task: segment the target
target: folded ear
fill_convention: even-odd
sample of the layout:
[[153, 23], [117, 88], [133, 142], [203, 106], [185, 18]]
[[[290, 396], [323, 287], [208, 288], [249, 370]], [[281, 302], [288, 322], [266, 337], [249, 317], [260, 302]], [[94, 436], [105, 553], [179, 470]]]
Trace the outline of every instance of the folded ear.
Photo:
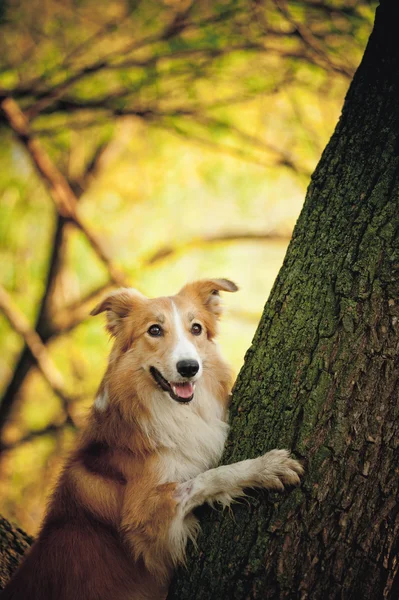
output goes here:
[[219, 291], [236, 292], [239, 288], [235, 283], [227, 279], [210, 279], [208, 280], [201, 280], [185, 285], [180, 291], [178, 295], [185, 296], [189, 296], [195, 300], [200, 301], [203, 305], [206, 308], [218, 318], [219, 318], [222, 312], [222, 309], [220, 301]]
[[94, 316], [106, 311], [107, 313], [107, 329], [111, 335], [116, 336], [123, 328], [123, 320], [130, 314], [138, 300], [143, 300], [146, 298], [136, 290], [132, 288], [121, 288], [116, 290], [103, 299], [90, 313], [90, 315]]

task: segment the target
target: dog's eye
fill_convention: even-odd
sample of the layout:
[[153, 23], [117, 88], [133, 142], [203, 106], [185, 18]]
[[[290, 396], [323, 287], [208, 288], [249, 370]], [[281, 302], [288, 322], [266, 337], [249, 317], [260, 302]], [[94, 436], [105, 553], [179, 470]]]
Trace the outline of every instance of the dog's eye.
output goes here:
[[148, 330], [148, 334], [153, 337], [159, 337], [163, 335], [163, 329], [158, 325], [151, 325]]
[[194, 335], [198, 336], [201, 334], [202, 330], [202, 326], [199, 324], [198, 323], [194, 323], [191, 328], [191, 333]]

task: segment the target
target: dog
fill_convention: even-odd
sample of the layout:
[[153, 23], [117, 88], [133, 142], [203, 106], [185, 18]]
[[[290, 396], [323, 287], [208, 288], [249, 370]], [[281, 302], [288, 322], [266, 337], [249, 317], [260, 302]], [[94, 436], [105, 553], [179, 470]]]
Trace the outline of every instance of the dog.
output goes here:
[[199, 526], [192, 510], [205, 503], [227, 505], [253, 487], [281, 490], [287, 485], [297, 485], [304, 469], [284, 450], [272, 450], [260, 457], [218, 467], [228, 431], [227, 415], [232, 377], [231, 370], [222, 358], [215, 340], [221, 308], [219, 291], [236, 292], [238, 286], [226, 279], [209, 279], [187, 284], [175, 296], [150, 299], [133, 289], [120, 289], [110, 294], [92, 310], [92, 316], [106, 312], [107, 328], [113, 339], [109, 362], [86, 426], [62, 473], [52, 497], [39, 535], [16, 574], [1, 595], [2, 600], [160, 600], [166, 597], [174, 567], [184, 562], [187, 540], [195, 538]]

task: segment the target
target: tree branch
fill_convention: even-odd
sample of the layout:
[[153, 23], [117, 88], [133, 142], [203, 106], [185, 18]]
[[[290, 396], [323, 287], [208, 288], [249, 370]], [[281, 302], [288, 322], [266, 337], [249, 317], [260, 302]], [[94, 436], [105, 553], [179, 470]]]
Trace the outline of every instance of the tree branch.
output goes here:
[[270, 242], [277, 241], [285, 241], [287, 244], [292, 237], [271, 232], [267, 233], [241, 232], [229, 232], [218, 234], [212, 234], [184, 241], [179, 244], [171, 245], [166, 245], [147, 257], [144, 262], [145, 265], [152, 265], [172, 256], [179, 254], [184, 251], [203, 246], [205, 244], [213, 244], [243, 241], [266, 241]]
[[[0, 284], [0, 309], [8, 320], [11, 326], [18, 334], [22, 336], [25, 342], [36, 362], [38, 367], [45, 379], [56, 395], [60, 397], [64, 404], [71, 402], [71, 397], [66, 393], [64, 381], [62, 375], [53, 362], [48, 352], [39, 335], [30, 326], [26, 318], [17, 308], [13, 303], [11, 298], [4, 288]], [[1, 421], [1, 405], [0, 410], [0, 423]]]
[[[54, 326], [54, 322], [51, 314], [50, 303], [56, 283], [56, 278], [59, 271], [62, 259], [65, 235], [65, 225], [69, 222], [58, 213], [52, 242], [48, 269], [44, 291], [41, 299], [35, 326], [35, 330], [37, 334], [45, 344], [55, 336], [53, 332]], [[17, 361], [11, 378], [7, 386], [2, 399], [0, 407], [0, 436], [9, 416], [15, 399], [24, 381], [35, 361], [26, 343]], [[79, 315], [80, 321], [78, 321], [78, 315], [74, 313], [68, 313], [69, 321], [64, 323], [66, 331], [76, 326], [86, 318], [88, 310], [87, 305], [82, 309]], [[86, 187], [86, 180], [79, 188], [79, 197]], [[96, 158], [94, 168], [98, 169], [97, 159]], [[91, 293], [87, 297], [87, 303], [91, 298]], [[100, 294], [103, 287], [96, 293]], [[108, 282], [107, 286], [112, 286]]]
[[295, 29], [305, 46], [311, 49], [314, 53], [323, 62], [320, 66], [336, 72], [350, 79], [353, 77], [354, 70], [349, 68], [344, 65], [338, 65], [334, 64], [320, 43], [307, 26], [295, 20], [290, 13], [287, 5], [286, 0], [273, 0], [278, 9], [285, 18]]
[[15, 134], [27, 149], [36, 168], [49, 189], [50, 195], [60, 215], [74, 223], [77, 228], [81, 230], [97, 255], [106, 267], [112, 280], [119, 285], [126, 285], [126, 279], [106, 253], [100, 240], [83, 221], [78, 213], [77, 199], [68, 182], [53, 163], [38, 141], [31, 133], [27, 118], [13, 99], [8, 96], [0, 100], [0, 105], [9, 125]]
[[[296, 165], [284, 152], [274, 148], [263, 145], [264, 152], [268, 150], [280, 155], [273, 161], [267, 162], [254, 156], [247, 154], [241, 149], [208, 139], [192, 132], [186, 133], [180, 130], [172, 124], [170, 124], [161, 119], [160, 120], [154, 119], [153, 122], [157, 127], [164, 129], [180, 137], [184, 135], [190, 143], [196, 143], [222, 153], [244, 161], [253, 164], [269, 169], [278, 166], [289, 168], [295, 173], [309, 177], [311, 172]], [[263, 142], [259, 141], [259, 149]], [[238, 134], [238, 129], [236, 133]]]
[[299, 172], [298, 166], [294, 162], [290, 156], [284, 151], [269, 143], [267, 143], [256, 136], [249, 134], [246, 132], [231, 124], [226, 124], [214, 117], [199, 114], [193, 111], [190, 115], [194, 121], [210, 127], [217, 127], [222, 125], [226, 127], [240, 139], [245, 142], [257, 148], [262, 151], [272, 152], [278, 156], [276, 163], [282, 166], [286, 166], [296, 172]]
[[[44, 291], [40, 304], [36, 321], [35, 330], [44, 343], [49, 340], [49, 321], [48, 317], [50, 300], [54, 286], [56, 275], [59, 269], [62, 257], [64, 230], [66, 220], [58, 214], [52, 241], [50, 256]], [[36, 363], [25, 342], [24, 347], [15, 366], [13, 373], [4, 393], [0, 407], [0, 435], [11, 411], [13, 403], [30, 369]]]
[[63, 430], [68, 426], [73, 427], [71, 428], [76, 429], [76, 427], [72, 420], [70, 416], [68, 416], [63, 422], [55, 424], [51, 424], [42, 429], [29, 432], [28, 434], [12, 442], [8, 443], [0, 443], [0, 456], [3, 452], [12, 450], [19, 447], [24, 444], [33, 441], [38, 438], [43, 436], [48, 435], [56, 434]]
[[[227, 123], [215, 117], [203, 114], [196, 108], [172, 107], [166, 111], [151, 107], [115, 107], [104, 99], [75, 104], [73, 100], [65, 99], [63, 105], [65, 110], [83, 110], [101, 108], [102, 112], [106, 111], [116, 119], [127, 116], [132, 116], [140, 118], [149, 122], [176, 135], [185, 136], [189, 142], [195, 142], [213, 149], [235, 157], [247, 162], [267, 168], [279, 166], [287, 167], [298, 174], [310, 176], [310, 172], [297, 164], [287, 152], [263, 140], [240, 129], [231, 123]], [[185, 118], [190, 122], [206, 128], [222, 127], [229, 131], [238, 139], [261, 151], [273, 153], [277, 158], [273, 161], [267, 162], [249, 154], [239, 148], [211, 140], [196, 133], [183, 131], [167, 119]], [[215, 104], [209, 106], [210, 109], [219, 107]]]
[[[112, 60], [121, 56], [125, 56], [146, 46], [161, 42], [167, 41], [184, 31], [200, 28], [213, 23], [222, 22], [236, 11], [236, 9], [229, 9], [222, 13], [213, 16], [198, 22], [189, 22], [185, 20], [194, 4], [191, 3], [185, 10], [176, 12], [170, 23], [165, 26], [162, 31], [148, 36], [140, 40], [131, 42], [124, 47], [113, 51], [85, 66], [65, 79], [65, 80], [42, 92], [36, 102], [31, 106], [27, 112], [28, 117], [32, 117], [36, 116], [62, 96], [73, 85], [87, 76], [108, 68], [115, 68], [113, 64]], [[15, 90], [17, 93], [25, 95], [35, 93], [33, 91], [24, 86]]]
[[[166, 54], [153, 56], [145, 60], [141, 60], [132, 58], [126, 59], [122, 62], [110, 63], [102, 60], [90, 66], [86, 67], [63, 82], [58, 84], [41, 95], [25, 111], [26, 116], [31, 120], [41, 114], [51, 114], [65, 110], [72, 111], [91, 109], [103, 109], [111, 96], [107, 94], [107, 98], [93, 99], [84, 102], [71, 96], [65, 98], [66, 93], [78, 81], [99, 71], [104, 71], [127, 69], [146, 69], [156, 66], [161, 60], [187, 59], [191, 57], [201, 57], [211, 60], [225, 56], [234, 52], [242, 51], [262, 53], [269, 55], [276, 55], [284, 59], [289, 59], [305, 61], [326, 70], [326, 63], [322, 64], [312, 56], [300, 49], [293, 49], [287, 50], [257, 43], [248, 43], [224, 48], [198, 48], [181, 50]], [[117, 92], [116, 98], [127, 97], [132, 90]], [[334, 67], [334, 70], [346, 75], [339, 67]], [[186, 72], [192, 74], [191, 66]], [[30, 95], [35, 96], [35, 91], [31, 90]], [[16, 93], [16, 97], [22, 96]]]
[[75, 303], [69, 305], [58, 311], [53, 315], [52, 324], [51, 338], [57, 337], [70, 331], [86, 320], [91, 309], [98, 299], [108, 291], [112, 290], [115, 286], [112, 282], [108, 282], [103, 285], [95, 289]]

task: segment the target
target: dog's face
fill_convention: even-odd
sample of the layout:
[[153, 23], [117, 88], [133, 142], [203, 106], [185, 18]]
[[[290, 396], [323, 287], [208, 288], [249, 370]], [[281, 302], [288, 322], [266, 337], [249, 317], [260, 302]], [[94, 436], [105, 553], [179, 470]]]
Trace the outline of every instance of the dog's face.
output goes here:
[[114, 349], [111, 356], [113, 367], [114, 386], [127, 386], [134, 376], [137, 384], [159, 388], [173, 400], [180, 403], [189, 403], [194, 397], [196, 384], [201, 378], [215, 350], [213, 341], [217, 331], [217, 321], [221, 313], [219, 291], [235, 292], [238, 288], [234, 283], [225, 279], [214, 279], [198, 281], [187, 285], [174, 296], [149, 299], [133, 289], [121, 289], [111, 294], [92, 311], [92, 316], [107, 311], [107, 329], [115, 339]]

